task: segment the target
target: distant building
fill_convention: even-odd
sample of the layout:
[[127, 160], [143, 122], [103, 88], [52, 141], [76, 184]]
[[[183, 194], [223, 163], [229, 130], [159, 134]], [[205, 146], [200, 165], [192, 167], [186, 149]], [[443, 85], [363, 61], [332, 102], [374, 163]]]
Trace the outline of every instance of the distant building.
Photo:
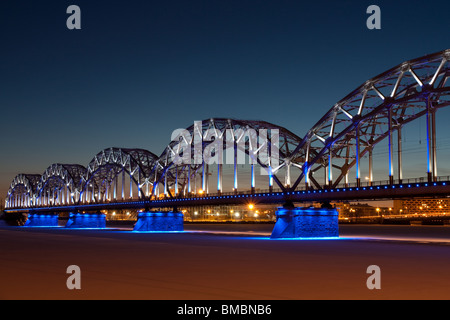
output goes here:
[[388, 207], [378, 207], [372, 206], [366, 203], [359, 203], [342, 202], [338, 203], [332, 203], [338, 211], [340, 219], [347, 219], [354, 220], [360, 218], [372, 218], [381, 217], [382, 215], [386, 215], [393, 214], [394, 210]]
[[398, 214], [426, 214], [441, 215], [450, 214], [450, 199], [448, 198], [433, 199], [419, 198], [412, 199], [406, 199], [394, 200], [394, 211]]

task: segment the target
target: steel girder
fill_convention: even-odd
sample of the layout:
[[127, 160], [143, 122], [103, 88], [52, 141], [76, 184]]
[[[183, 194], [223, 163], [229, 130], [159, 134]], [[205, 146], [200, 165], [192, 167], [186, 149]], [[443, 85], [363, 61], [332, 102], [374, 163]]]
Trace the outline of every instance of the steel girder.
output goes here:
[[[202, 189], [207, 189], [204, 182], [205, 172], [205, 160], [203, 156], [204, 150], [211, 144], [220, 139], [222, 144], [216, 152], [223, 160], [223, 152], [219, 149], [236, 148], [243, 152], [257, 164], [271, 173], [272, 178], [281, 189], [285, 190], [286, 185], [276, 173], [279, 169], [284, 167], [291, 157], [292, 153], [300, 142], [301, 138], [285, 128], [263, 121], [242, 120], [222, 118], [213, 118], [198, 122], [181, 131], [179, 136], [172, 141], [162, 153], [153, 169], [156, 188], [161, 183], [164, 187], [164, 195], [173, 196], [169, 189], [186, 194], [192, 192], [190, 184], [192, 178], [197, 174], [202, 174]], [[273, 154], [277, 152], [279, 162], [276, 167], [272, 167], [270, 161], [264, 161], [257, 155], [261, 148], [266, 148]], [[190, 158], [189, 162], [176, 163], [173, 157], [178, 154], [184, 155], [185, 150], [190, 151]], [[230, 144], [226, 144], [227, 129], [233, 139]], [[196, 137], [201, 140], [201, 148], [197, 149]], [[266, 139], [262, 139], [261, 134], [265, 129]], [[276, 133], [276, 143], [272, 140]], [[243, 143], [239, 143], [241, 139], [247, 140]], [[155, 196], [160, 191], [154, 191]]]
[[34, 204], [35, 197], [38, 183], [41, 179], [41, 175], [37, 174], [18, 174], [13, 180], [7, 193], [6, 203], [6, 207], [18, 206], [18, 202], [20, 201], [21, 205], [28, 206]]
[[[389, 139], [389, 178], [393, 179], [392, 138], [393, 131], [400, 131], [404, 125], [420, 117], [426, 115], [432, 118], [436, 110], [449, 105], [450, 83], [449, 79], [450, 73], [450, 49], [405, 62], [367, 81], [333, 106], [308, 132], [298, 145], [293, 154], [292, 160], [302, 167], [302, 171], [293, 184], [292, 190], [296, 189], [300, 182], [304, 180], [307, 187], [321, 188], [337, 186], [346, 176], [352, 167], [356, 167], [356, 179], [359, 184], [359, 161], [364, 155], [369, 154], [375, 145], [385, 139]], [[326, 168], [328, 176], [326, 185], [322, 185], [314, 179], [313, 173], [321, 168]], [[341, 165], [336, 163], [337, 158], [341, 160]], [[332, 177], [332, 173], [337, 171], [337, 176]], [[435, 161], [435, 154], [430, 161]]]
[[83, 177], [83, 192], [85, 192], [90, 188], [94, 188], [101, 199], [106, 194], [114, 181], [122, 173], [127, 174], [136, 186], [140, 197], [144, 196], [142, 188], [153, 184], [152, 170], [158, 157], [151, 152], [143, 149], [135, 149], [117, 148], [113, 147], [102, 150], [94, 157], [87, 167], [86, 173]]
[[83, 177], [86, 173], [86, 169], [84, 166], [76, 164], [61, 164], [57, 163], [48, 167], [42, 175], [37, 187], [36, 194], [38, 202], [43, 200], [42, 197], [49, 197], [56, 198], [61, 203], [73, 203], [78, 201], [80, 193], [82, 189]]

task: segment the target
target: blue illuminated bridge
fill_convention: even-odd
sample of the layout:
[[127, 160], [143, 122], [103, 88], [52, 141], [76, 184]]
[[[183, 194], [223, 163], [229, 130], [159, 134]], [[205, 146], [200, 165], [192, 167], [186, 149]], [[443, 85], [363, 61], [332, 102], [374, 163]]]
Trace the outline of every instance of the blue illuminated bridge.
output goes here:
[[[101, 151], [86, 165], [53, 163], [41, 174], [18, 174], [12, 181], [6, 198], [5, 211], [30, 213], [97, 212], [101, 210], [134, 208], [148, 211], [170, 209], [176, 212], [178, 207], [209, 205], [260, 203], [275, 203], [292, 205], [297, 202], [314, 201], [322, 202], [363, 199], [368, 200], [420, 197], [444, 197], [450, 194], [450, 177], [438, 174], [436, 120], [439, 109], [450, 105], [450, 49], [402, 63], [365, 82], [330, 108], [318, 122], [302, 138], [283, 127], [263, 121], [216, 118], [193, 122], [188, 128], [174, 130], [171, 141], [159, 156], [147, 150], [111, 147]], [[402, 131], [420, 122], [426, 133], [422, 154], [407, 158], [402, 156]], [[448, 161], [439, 163], [439, 172], [449, 172], [450, 166]], [[374, 155], [383, 155], [383, 161], [373, 162]], [[423, 168], [417, 168], [417, 158], [423, 159]], [[412, 172], [423, 172], [418, 177]]]

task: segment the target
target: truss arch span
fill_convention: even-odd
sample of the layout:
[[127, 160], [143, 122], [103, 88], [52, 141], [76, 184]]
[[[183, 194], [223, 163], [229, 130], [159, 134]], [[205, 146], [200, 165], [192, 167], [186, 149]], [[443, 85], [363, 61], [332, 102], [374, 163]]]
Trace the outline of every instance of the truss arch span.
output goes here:
[[82, 177], [86, 174], [86, 169], [84, 166], [77, 164], [63, 164], [57, 163], [49, 166], [42, 175], [37, 185], [37, 205], [61, 205], [77, 203], [79, 199], [82, 188]]
[[[82, 202], [91, 202], [107, 201], [137, 197], [142, 198], [149, 194], [154, 180], [152, 177], [152, 169], [158, 157], [150, 151], [143, 149], [132, 149], [111, 147], [101, 151], [92, 159], [87, 167], [86, 173], [83, 179], [83, 187], [81, 199]], [[118, 193], [121, 189], [121, 194]]]
[[[289, 184], [289, 169], [294, 160], [291, 153], [302, 139], [285, 128], [265, 121], [251, 120], [241, 120], [225, 118], [212, 118], [196, 122], [187, 128], [178, 130], [178, 135], [172, 136], [172, 140], [160, 156], [154, 168], [154, 177], [157, 178], [154, 190], [154, 195], [171, 196], [193, 194], [197, 193], [206, 194], [210, 192], [215, 193], [232, 192], [236, 193], [238, 189], [253, 192], [257, 189], [271, 189], [275, 186], [283, 191]], [[241, 177], [238, 182], [238, 170]], [[257, 166], [260, 170], [258, 175]], [[225, 170], [229, 172], [224, 175]]]
[[[352, 168], [358, 187], [361, 183], [361, 158], [366, 155], [369, 159], [369, 183], [373, 182], [372, 165], [372, 151], [375, 145], [384, 140], [388, 140], [388, 172], [386, 176], [392, 185], [395, 178], [402, 181], [401, 130], [403, 126], [421, 117], [426, 117], [428, 154], [427, 159], [428, 166], [427, 171], [429, 181], [436, 179], [436, 154], [435, 117], [437, 109], [450, 105], [450, 49], [405, 62], [367, 81], [333, 106], [307, 133], [295, 150], [295, 157], [301, 160], [302, 171], [293, 184], [293, 190], [303, 181], [307, 188], [318, 188], [335, 187], [340, 183], [348, 184], [348, 177]], [[394, 132], [397, 132], [398, 147], [398, 158], [397, 173], [394, 177]], [[324, 170], [325, 181], [321, 183], [313, 176], [320, 169]]]
[[5, 208], [24, 207], [30, 207], [34, 205], [36, 201], [36, 192], [38, 183], [41, 178], [41, 174], [18, 174], [12, 181], [8, 190], [6, 199]]

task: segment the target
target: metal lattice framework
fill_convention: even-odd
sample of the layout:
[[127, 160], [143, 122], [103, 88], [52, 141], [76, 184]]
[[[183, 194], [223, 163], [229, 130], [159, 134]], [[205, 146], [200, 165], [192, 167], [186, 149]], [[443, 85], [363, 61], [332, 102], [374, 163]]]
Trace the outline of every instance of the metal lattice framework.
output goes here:
[[[119, 200], [118, 191], [121, 187], [121, 199], [169, 197], [215, 192], [210, 187], [209, 178], [217, 182], [217, 193], [223, 193], [227, 177], [233, 193], [255, 191], [256, 185], [255, 169], [259, 167], [264, 180], [259, 182], [270, 190], [274, 188], [287, 192], [303, 188], [302, 181], [306, 188], [323, 189], [349, 183], [349, 174], [354, 175], [358, 187], [361, 183], [361, 159], [368, 158], [369, 184], [373, 182], [372, 154], [375, 146], [387, 139], [389, 184], [394, 184], [395, 174], [399, 183], [403, 180], [401, 133], [405, 125], [421, 117], [426, 117], [427, 133], [427, 181], [435, 181], [437, 176], [436, 149], [436, 114], [439, 109], [450, 105], [450, 49], [405, 62], [367, 81], [337, 103], [301, 138], [284, 128], [264, 121], [257, 121], [216, 118], [196, 122], [186, 129], [179, 129], [160, 156], [143, 149], [107, 148], [98, 153], [87, 166], [55, 164], [46, 169], [43, 175], [18, 174], [12, 182], [6, 200], [6, 207], [51, 206], [76, 203], [80, 204]], [[321, 184], [315, 176], [322, 169], [326, 180]], [[397, 165], [394, 165], [394, 137], [396, 137]], [[212, 170], [217, 174], [211, 178]]]
[[[284, 128], [268, 122], [219, 118], [215, 118], [198, 122], [188, 128], [181, 131], [162, 153], [154, 169], [157, 174], [153, 175], [160, 178], [156, 182], [155, 195], [159, 194], [158, 186], [163, 183], [164, 195], [172, 196], [180, 193], [184, 195], [198, 192], [195, 186], [198, 175], [200, 180], [200, 192], [209, 193], [209, 187], [208, 178], [210, 165], [217, 165], [217, 192], [221, 193], [223, 189], [223, 165], [228, 164], [232, 166], [232, 184], [234, 193], [238, 191], [238, 165], [246, 163], [250, 166], [250, 177], [247, 183], [251, 189], [255, 189], [255, 166], [260, 166], [266, 172], [269, 189], [273, 187], [273, 180], [283, 191], [288, 183], [284, 182], [273, 173], [284, 167], [289, 160], [292, 152], [300, 142], [301, 138]], [[177, 164], [176, 157], [182, 158], [188, 152], [187, 160]], [[241, 158], [246, 155], [249, 161]], [[275, 159], [277, 164], [270, 161]], [[272, 155], [276, 154], [276, 160]]]
[[38, 183], [36, 193], [37, 198], [36, 200], [38, 205], [65, 204], [76, 203], [79, 199], [80, 193], [82, 189], [82, 178], [86, 171], [84, 166], [76, 164], [61, 164], [53, 164], [46, 169]]
[[41, 179], [41, 175], [37, 174], [18, 174], [13, 180], [10, 185], [7, 195], [6, 200], [6, 207], [19, 206], [27, 207], [31, 206], [35, 203], [36, 191], [38, 183]]
[[388, 139], [389, 165], [389, 179], [392, 184], [394, 177], [393, 148], [394, 141], [393, 134], [397, 130], [398, 144], [398, 179], [402, 181], [401, 136], [401, 130], [404, 125], [422, 116], [427, 117], [428, 175], [429, 181], [436, 178], [436, 147], [435, 116], [438, 109], [449, 105], [450, 84], [448, 80], [450, 75], [450, 49], [405, 62], [367, 81], [336, 104], [311, 128], [293, 153], [293, 159], [303, 170], [292, 185], [294, 190], [303, 179], [307, 187], [321, 188], [326, 187], [315, 180], [312, 173], [322, 168], [327, 170], [328, 181], [327, 185], [332, 188], [344, 180], [348, 184], [348, 175], [350, 168], [355, 167], [356, 183], [360, 185], [360, 159], [367, 154], [369, 159], [369, 181], [372, 182], [372, 151], [374, 146], [384, 139]]
[[129, 197], [133, 199], [133, 185], [135, 185], [139, 198], [144, 197], [145, 193], [149, 194], [149, 188], [153, 185], [154, 179], [152, 175], [152, 170], [158, 157], [151, 152], [143, 149], [132, 149], [116, 148], [112, 147], [101, 151], [94, 157], [87, 167], [86, 173], [83, 177], [83, 188], [82, 192], [84, 195], [83, 201], [101, 201], [117, 199], [117, 195], [119, 183], [119, 175], [121, 175], [121, 198], [125, 200], [125, 178], [127, 175], [129, 182]]

